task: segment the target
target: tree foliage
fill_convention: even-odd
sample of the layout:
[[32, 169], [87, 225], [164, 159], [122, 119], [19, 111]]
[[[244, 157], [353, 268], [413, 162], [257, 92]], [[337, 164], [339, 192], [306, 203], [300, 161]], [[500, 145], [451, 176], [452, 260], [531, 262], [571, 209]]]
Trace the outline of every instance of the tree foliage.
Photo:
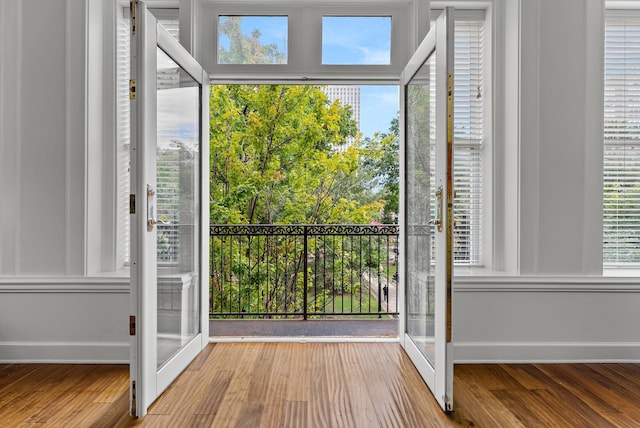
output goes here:
[[[397, 210], [397, 173], [393, 161], [397, 172], [397, 130], [375, 136], [361, 144], [351, 109], [337, 102], [330, 102], [320, 87], [308, 85], [217, 85], [211, 87], [210, 110], [210, 222], [220, 224], [310, 224], [333, 223], [366, 224], [381, 217], [387, 194], [392, 201], [395, 186], [395, 206]], [[273, 313], [300, 311], [306, 291], [302, 273], [305, 260], [330, 268], [321, 272], [309, 267], [307, 273], [308, 280], [320, 289], [308, 303], [308, 310], [319, 311], [328, 307], [337, 295], [357, 295], [365, 270], [378, 271], [378, 265], [388, 263], [374, 256], [377, 246], [343, 244], [342, 240], [328, 239], [319, 247], [316, 241], [308, 243], [307, 252], [302, 251], [302, 240], [272, 237], [270, 245], [256, 236], [233, 236], [228, 238], [214, 237], [212, 247], [216, 260], [212, 264], [212, 298], [218, 310], [236, 313], [254, 313], [262, 311]], [[335, 147], [343, 145], [348, 136], [355, 140], [346, 151], [335, 151]], [[232, 299], [224, 296], [239, 296]]]
[[366, 138], [363, 145], [362, 167], [363, 173], [366, 178], [366, 185], [369, 189], [373, 189], [373, 197], [384, 201], [384, 208], [380, 221], [389, 224], [396, 223], [399, 205], [399, 122], [397, 117], [392, 120], [388, 133], [377, 133], [371, 138]]
[[212, 222], [241, 224], [252, 223], [367, 223], [380, 212], [384, 202], [378, 200], [363, 202], [359, 195], [362, 189], [359, 173], [363, 152], [358, 141], [344, 152], [334, 152], [331, 147], [344, 143], [346, 137], [355, 134], [355, 124], [348, 109], [337, 102], [329, 103], [321, 88], [308, 85], [289, 86], [277, 85], [220, 85], [212, 88], [211, 105], [211, 199], [210, 204]]

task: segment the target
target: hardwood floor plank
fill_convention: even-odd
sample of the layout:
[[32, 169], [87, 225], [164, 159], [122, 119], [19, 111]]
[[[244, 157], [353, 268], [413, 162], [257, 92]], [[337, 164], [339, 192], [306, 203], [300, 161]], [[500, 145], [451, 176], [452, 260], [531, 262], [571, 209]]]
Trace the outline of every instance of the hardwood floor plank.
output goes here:
[[201, 398], [198, 406], [195, 411], [195, 415], [216, 415], [223, 400], [230, 383], [233, 377], [234, 372], [229, 370], [221, 370], [216, 372], [205, 393]]
[[[640, 404], [640, 383], [632, 381], [634, 378], [627, 373], [620, 373], [620, 371], [615, 369], [615, 365], [597, 364], [588, 364], [584, 366], [589, 370], [589, 376], [603, 388], [611, 391], [616, 394], [616, 400], [622, 402], [627, 398]], [[640, 407], [639, 405], [634, 408], [640, 412]], [[640, 420], [640, 413], [637, 418]]]
[[589, 427], [596, 427], [596, 424], [584, 414], [569, 406], [558, 406], [558, 402], [562, 399], [552, 391], [548, 389], [541, 389], [532, 391], [540, 402], [542, 402], [548, 415], [553, 415], [554, 426], [576, 426], [588, 428]]
[[569, 391], [575, 396], [579, 395], [580, 399], [597, 413], [619, 413], [619, 411], [613, 402], [609, 402], [601, 395], [608, 395], [606, 390], [598, 387], [597, 383], [588, 377], [582, 370], [579, 365], [572, 364], [561, 365], [557, 364], [538, 365], [542, 371], [546, 373], [557, 383]]
[[501, 402], [528, 428], [551, 426], [541, 421], [536, 413], [530, 411], [530, 404], [527, 400], [528, 397], [518, 391], [498, 390], [495, 389], [490, 392]]
[[[114, 368], [122, 366], [106, 365], [76, 365], [64, 370], [70, 371], [70, 375], [61, 377], [49, 389], [55, 398], [47, 400], [46, 412], [39, 415], [41, 422], [45, 420], [53, 425], [58, 424], [62, 425], [79, 418], [82, 423], [74, 424], [74, 426], [85, 426], [84, 420], [85, 414], [91, 413], [87, 409], [100, 415], [116, 401], [124, 392], [128, 402], [128, 373], [122, 373]], [[82, 401], [87, 402], [86, 407], [80, 408], [72, 404]], [[120, 387], [118, 393], [113, 395], [115, 382], [120, 382]], [[83, 368], [79, 371], [75, 368]], [[105, 399], [108, 395], [111, 399]]]
[[179, 382], [175, 382], [167, 388], [154, 404], [152, 404], [148, 410], [148, 414], [159, 416], [160, 415], [168, 415], [170, 419], [181, 420], [189, 415], [193, 415], [195, 410], [206, 390], [206, 383], [201, 380], [194, 372], [185, 372], [178, 378]]
[[115, 427], [122, 418], [122, 409], [129, 409], [129, 392], [128, 388], [125, 388], [121, 395], [103, 408], [93, 419], [92, 417], [88, 426], [93, 427]]
[[[94, 401], [98, 403], [111, 403], [119, 399], [124, 392], [128, 393], [129, 373], [124, 373], [120, 376], [106, 377], [103, 372], [102, 376], [108, 379], [110, 379], [98, 393]], [[109, 372], [113, 372], [116, 366], [109, 366], [106, 370]]]
[[251, 401], [253, 402], [247, 402], [243, 404], [236, 421], [234, 426], [238, 428], [254, 427], [258, 427], [262, 426], [261, 421], [263, 415], [264, 409], [264, 404], [261, 402]]
[[34, 365], [24, 364], [25, 365], [17, 364], [7, 364], [9, 365], [4, 365], [0, 371], [0, 411], [2, 410], [2, 404], [6, 398], [12, 396], [15, 392], [19, 390], [19, 384], [23, 382], [27, 382], [27, 378], [34, 369]]
[[[563, 403], [563, 408], [571, 409], [578, 413], [588, 420], [596, 426], [609, 426], [609, 422], [595, 409], [590, 406], [585, 400], [585, 394], [591, 394], [590, 391], [575, 389], [563, 382], [558, 382], [557, 376], [553, 375], [549, 376], [549, 372], [546, 368], [551, 368], [552, 365], [535, 364], [535, 369], [548, 376], [549, 380], [549, 389], [555, 397], [555, 403]], [[550, 372], [558, 374], [558, 369], [566, 368], [570, 365], [553, 365], [554, 369]]]
[[277, 348], [271, 346], [261, 347], [260, 351], [256, 357], [251, 370], [252, 375], [251, 375], [249, 380], [247, 401], [254, 402], [263, 399], [268, 396], [270, 381], [276, 355]]
[[[420, 426], [433, 427], [446, 427], [451, 426], [452, 422], [451, 415], [443, 412], [436, 401], [428, 387], [407, 355], [401, 348], [391, 347], [387, 344], [386, 349], [396, 363], [397, 377], [396, 381], [404, 384], [407, 391], [407, 395], [404, 407], [406, 411], [415, 413]], [[411, 416], [407, 420], [412, 421]]]
[[415, 368], [398, 344], [388, 343], [221, 343], [207, 348], [152, 406], [146, 418], [136, 419], [129, 416], [128, 367], [100, 365], [0, 365], [0, 427], [7, 427], [191, 427], [364, 427], [537, 427], [637, 427], [640, 416], [640, 364], [549, 364], [459, 365], [455, 367], [454, 412], [448, 415], [442, 412]]
[[313, 352], [313, 348], [310, 343], [291, 343], [289, 344], [283, 344], [282, 347], [279, 371], [284, 374], [287, 387], [286, 390], [286, 397], [287, 401], [295, 402], [300, 401], [309, 402], [310, 387], [311, 383], [310, 374], [311, 353]]
[[380, 375], [379, 370], [372, 370], [368, 360], [359, 358], [361, 354], [358, 352], [359, 348], [348, 346], [341, 346], [341, 351], [345, 372], [348, 377], [347, 388], [347, 392], [355, 420], [358, 426], [379, 426], [379, 421], [376, 415], [376, 406], [371, 398], [370, 389], [377, 387], [374, 383]]
[[[262, 343], [247, 343], [245, 344], [229, 344], [229, 350], [236, 356], [234, 374], [215, 418], [213, 426], [226, 427], [235, 426], [239, 417], [242, 405], [248, 401], [249, 388], [252, 374], [252, 368], [255, 367], [255, 361], [264, 346]], [[223, 360], [226, 360], [222, 354], [217, 356]]]
[[464, 381], [459, 378], [454, 380], [454, 410], [451, 420], [456, 426], [473, 427], [504, 427], [523, 428], [525, 424], [515, 415], [487, 389], [464, 377]]
[[[36, 370], [31, 374], [23, 378], [24, 382], [33, 392], [32, 398], [35, 404], [29, 406], [30, 416], [22, 421], [27, 424], [40, 424], [47, 423], [61, 411], [67, 407], [69, 403], [74, 401], [83, 388], [93, 387], [93, 382], [101, 378], [97, 376], [88, 376], [91, 371], [99, 370], [96, 366], [84, 366], [52, 365], [43, 369], [47, 369], [40, 380], [33, 375], [39, 375], [43, 370]], [[20, 417], [22, 411], [18, 411], [15, 416], [17, 421]], [[87, 382], [82, 385], [80, 381], [86, 377]]]
[[496, 364], [492, 365], [487, 365], [473, 371], [472, 376], [474, 378], [481, 384], [491, 391], [497, 390], [520, 391], [526, 391], [527, 389], [507, 372], [503, 368], [501, 364]]
[[323, 347], [318, 344], [314, 343], [309, 345], [312, 349], [311, 356], [311, 361], [308, 369], [310, 374], [309, 381], [310, 382], [309, 389], [309, 425], [313, 427], [326, 427], [331, 426], [331, 409], [329, 405], [330, 396], [329, 398], [328, 382], [323, 361], [324, 357]]
[[530, 364], [515, 364], [511, 365], [507, 364], [501, 364], [500, 368], [514, 380], [524, 388], [528, 390], [538, 390], [547, 389], [548, 387], [549, 378], [538, 370], [535, 370], [534, 366]]
[[308, 421], [308, 403], [304, 401], [287, 401], [285, 407], [285, 416], [284, 421], [282, 426], [285, 428], [305, 428], [309, 426]]
[[213, 351], [215, 344], [211, 343], [204, 348], [186, 369], [188, 371], [197, 371], [201, 370], [206, 362]]
[[324, 347], [325, 356], [324, 361], [324, 366], [325, 376], [327, 380], [327, 388], [329, 396], [329, 406], [331, 410], [331, 426], [338, 426], [347, 428], [355, 426], [355, 422], [350, 401], [347, 392], [348, 375], [345, 371], [342, 358], [340, 344], [335, 343], [330, 346]]
[[[273, 362], [267, 382], [267, 387], [266, 394], [264, 398], [264, 410], [261, 421], [262, 426], [269, 427], [280, 427], [284, 425], [286, 416], [287, 396], [287, 392], [289, 385], [294, 384], [293, 379], [299, 379], [295, 383], [303, 382], [304, 378], [300, 376], [298, 372], [294, 372], [291, 368], [291, 363], [293, 360], [295, 351], [292, 345], [297, 345], [288, 343], [278, 347], [269, 347], [270, 352], [273, 354]], [[300, 346], [300, 352], [304, 346]]]

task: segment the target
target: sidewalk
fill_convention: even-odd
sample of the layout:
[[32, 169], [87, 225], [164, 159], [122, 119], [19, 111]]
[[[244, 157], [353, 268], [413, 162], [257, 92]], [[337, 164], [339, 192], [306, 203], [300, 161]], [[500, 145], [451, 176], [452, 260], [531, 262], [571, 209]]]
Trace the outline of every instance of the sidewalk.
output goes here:
[[[397, 312], [399, 308], [397, 302], [397, 283], [393, 278], [389, 277], [388, 280], [386, 275], [380, 275], [381, 284], [380, 289], [381, 296], [379, 296], [378, 279], [378, 275], [370, 276], [367, 272], [363, 273], [363, 277], [369, 284], [370, 292], [382, 305], [382, 310], [385, 312]], [[387, 285], [388, 287], [387, 299], [384, 298], [384, 286]]]

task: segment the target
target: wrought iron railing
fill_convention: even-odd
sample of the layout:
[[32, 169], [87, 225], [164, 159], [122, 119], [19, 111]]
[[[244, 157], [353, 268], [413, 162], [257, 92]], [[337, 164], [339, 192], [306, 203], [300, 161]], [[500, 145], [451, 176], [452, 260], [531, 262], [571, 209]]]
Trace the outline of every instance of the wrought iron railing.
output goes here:
[[396, 295], [398, 226], [394, 225], [214, 225], [210, 227], [211, 276], [210, 317], [261, 318], [305, 318], [371, 316], [380, 317], [398, 315], [398, 307]]

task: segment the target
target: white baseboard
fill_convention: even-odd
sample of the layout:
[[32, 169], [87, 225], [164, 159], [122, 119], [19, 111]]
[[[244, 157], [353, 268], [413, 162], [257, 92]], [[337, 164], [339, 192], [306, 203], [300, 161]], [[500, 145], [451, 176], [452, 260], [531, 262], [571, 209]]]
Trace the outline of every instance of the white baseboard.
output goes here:
[[0, 342], [0, 363], [4, 364], [17, 363], [43, 363], [66, 364], [129, 364], [130, 352], [130, 342], [11, 342]]
[[[551, 343], [545, 342], [533, 343], [455, 343], [454, 348], [455, 364], [496, 363], [640, 363], [640, 343]], [[0, 364], [19, 363], [120, 364], [129, 364], [129, 343], [107, 342], [43, 342], [39, 343], [15, 342], [0, 343]], [[210, 339], [210, 342], [251, 342], [255, 341], [284, 342], [337, 342], [341, 341], [354, 342], [353, 338], [338, 340], [334, 338], [305, 338], [257, 338], [238, 338]], [[356, 342], [396, 342], [397, 338], [390, 340], [365, 340], [361, 339]]]
[[589, 343], [563, 343], [535, 342], [517, 343], [454, 343], [454, 360], [456, 364], [475, 363], [606, 363], [640, 363], [640, 343], [617, 343], [611, 342]]

